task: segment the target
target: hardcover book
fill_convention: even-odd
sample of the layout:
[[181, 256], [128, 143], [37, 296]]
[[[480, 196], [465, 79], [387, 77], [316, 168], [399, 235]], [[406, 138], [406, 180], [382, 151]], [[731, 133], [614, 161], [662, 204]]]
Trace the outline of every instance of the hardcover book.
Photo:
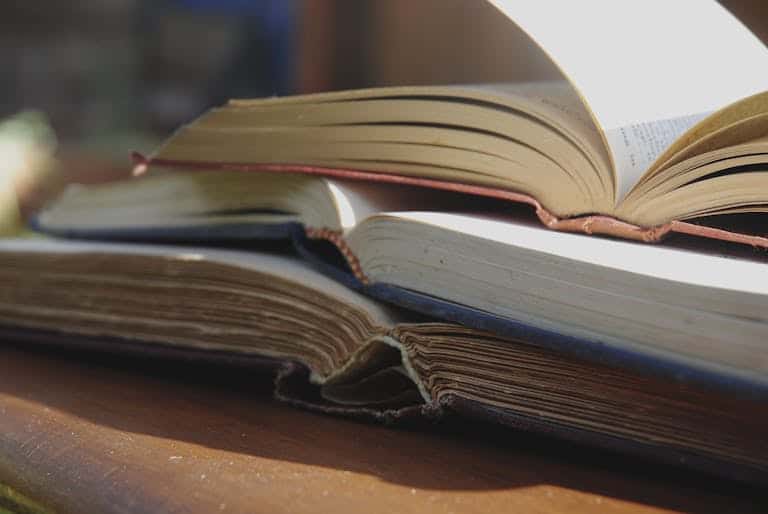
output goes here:
[[[394, 87], [255, 100], [233, 100], [181, 128], [148, 158], [138, 158], [137, 172], [156, 173], [166, 169], [304, 173], [460, 191], [532, 205], [543, 223], [552, 228], [655, 241], [672, 231], [768, 247], [764, 233], [741, 226], [712, 226], [712, 216], [766, 212], [766, 156], [768, 124], [768, 54], [762, 43], [715, 1], [672, 2], [653, 1], [635, 5], [582, 2], [565, 7], [544, 2], [510, 2], [499, 0], [492, 2], [530, 34], [563, 72], [562, 82], [446, 86]], [[683, 37], [676, 21], [686, 19], [695, 11], [697, 23], [687, 24]], [[562, 24], [552, 19], [551, 11], [557, 12]], [[590, 32], [581, 31], [588, 19]]]
[[27, 340], [92, 345], [108, 350], [127, 346], [148, 354], [170, 351], [256, 357], [277, 369], [276, 396], [303, 407], [395, 423], [415, 418], [436, 418], [447, 413], [555, 435], [580, 442], [699, 468], [740, 480], [763, 481], [768, 467], [768, 452], [764, 436], [768, 423], [762, 407], [765, 395], [760, 389], [717, 388], [678, 367], [679, 377], [616, 365], [534, 343], [444, 321], [424, 319], [403, 310], [383, 306], [334, 281], [301, 260], [285, 255], [190, 247], [32, 240], [0, 241], [0, 321], [4, 332], [25, 335]]

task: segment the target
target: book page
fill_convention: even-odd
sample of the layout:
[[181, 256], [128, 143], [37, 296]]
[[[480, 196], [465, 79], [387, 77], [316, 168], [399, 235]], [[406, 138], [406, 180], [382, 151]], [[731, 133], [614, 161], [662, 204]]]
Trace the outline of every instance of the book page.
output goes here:
[[563, 2], [552, 0], [489, 0], [531, 36], [556, 63], [581, 94], [604, 132], [616, 165], [619, 185], [619, 199], [637, 182], [644, 171], [682, 132], [707, 114], [739, 99], [768, 89], [768, 50], [750, 31], [714, 0], [648, 0], [638, 2], [587, 0], [576, 2]]
[[605, 131], [605, 135], [619, 180], [617, 197], [619, 201], [638, 183], [643, 175], [660, 156], [684, 133], [708, 115], [706, 114], [693, 114], [671, 119], [641, 122]]
[[[119, 275], [121, 259], [126, 256], [144, 256], [163, 260], [169, 266], [181, 266], [184, 261], [210, 262], [274, 276], [297, 284], [310, 292], [314, 290], [367, 314], [376, 325], [387, 328], [411, 320], [408, 316], [373, 301], [320, 272], [310, 264], [300, 258], [279, 254], [271, 254], [254, 250], [242, 251], [202, 247], [77, 241], [36, 238], [10, 238], [0, 240], [0, 259], [7, 255], [33, 253], [44, 254], [51, 256], [78, 254], [85, 260], [94, 259], [98, 260], [99, 256], [109, 256], [113, 264], [114, 274]], [[182, 266], [180, 273], [183, 279], [185, 273]]]
[[606, 176], [610, 174], [610, 160], [597, 125], [570, 82], [563, 81], [538, 81], [519, 83], [480, 85], [471, 85], [471, 89], [478, 89], [513, 97], [521, 100], [515, 103], [528, 112], [565, 131], [576, 140], [582, 150], [589, 155], [590, 159], [598, 170]]
[[598, 237], [583, 238], [580, 234], [543, 230], [538, 224], [497, 215], [416, 211], [386, 213], [379, 216], [387, 216], [443, 229], [464, 235], [500, 243], [510, 247], [523, 248], [583, 263], [634, 274], [651, 279], [664, 279], [677, 284], [710, 288], [722, 292], [731, 291], [768, 297], [768, 280], [755, 280], [755, 276], [762, 276], [765, 272], [764, 262], [736, 258], [712, 252], [693, 251]]

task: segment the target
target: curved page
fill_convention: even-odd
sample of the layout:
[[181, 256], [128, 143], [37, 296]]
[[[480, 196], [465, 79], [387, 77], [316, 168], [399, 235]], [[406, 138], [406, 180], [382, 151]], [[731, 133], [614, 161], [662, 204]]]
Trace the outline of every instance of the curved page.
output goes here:
[[641, 2], [588, 0], [577, 2], [562, 2], [551, 0], [489, 0], [529, 34], [556, 63], [577, 88], [604, 133], [615, 163], [618, 182], [618, 199], [623, 198], [651, 164], [682, 134], [708, 114], [737, 100], [768, 89], [768, 50], [749, 30], [714, 0], [648, 0]]

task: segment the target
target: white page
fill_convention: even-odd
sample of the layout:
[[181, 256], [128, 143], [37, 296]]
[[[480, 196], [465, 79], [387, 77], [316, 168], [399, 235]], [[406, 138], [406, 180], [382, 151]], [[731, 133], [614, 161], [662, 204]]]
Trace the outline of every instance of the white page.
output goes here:
[[768, 298], [768, 275], [765, 263], [639, 243], [546, 230], [540, 227], [497, 217], [436, 212], [400, 212], [387, 215], [435, 226], [476, 237], [508, 245], [546, 253], [571, 260], [688, 285], [757, 294]]
[[705, 115], [737, 100], [768, 89], [768, 50], [749, 30], [714, 0], [582, 0], [570, 2], [555, 0], [488, 0], [531, 36], [555, 62], [572, 82], [586, 101], [606, 135], [619, 175], [619, 199], [623, 196], [658, 155], [685, 130]]

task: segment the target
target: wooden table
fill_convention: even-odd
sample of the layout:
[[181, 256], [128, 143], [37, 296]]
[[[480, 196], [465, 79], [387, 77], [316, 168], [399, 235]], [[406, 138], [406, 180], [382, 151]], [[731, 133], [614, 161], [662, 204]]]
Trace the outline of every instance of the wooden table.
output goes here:
[[267, 396], [268, 384], [249, 369], [162, 362], [25, 349], [0, 344], [0, 485], [0, 512], [15, 501], [15, 512], [105, 513], [328, 512], [403, 512], [616, 512], [631, 513], [673, 511], [760, 512], [765, 503], [758, 490], [562, 443], [508, 431], [489, 435], [486, 428], [427, 431], [398, 430], [304, 412], [272, 402]]

